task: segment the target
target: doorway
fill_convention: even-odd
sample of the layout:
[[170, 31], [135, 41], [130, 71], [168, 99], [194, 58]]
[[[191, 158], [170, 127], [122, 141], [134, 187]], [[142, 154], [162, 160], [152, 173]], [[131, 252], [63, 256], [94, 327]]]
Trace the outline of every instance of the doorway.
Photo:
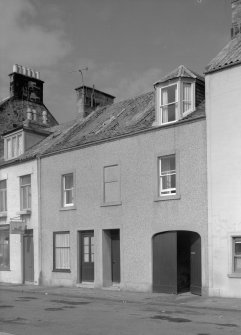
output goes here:
[[84, 232], [80, 232], [80, 249], [79, 247], [80, 253], [80, 281], [83, 282], [93, 282], [94, 280], [94, 231], [82, 231]]
[[109, 286], [120, 283], [120, 276], [121, 278], [120, 271], [120, 230], [118, 229], [112, 229], [108, 230], [104, 230], [103, 233], [103, 285], [105, 286]]
[[170, 231], [162, 233], [154, 235], [153, 240], [153, 292], [172, 293], [177, 294], [185, 292], [190, 292], [194, 294], [201, 295], [201, 238], [199, 234], [189, 231]]
[[24, 270], [23, 273], [24, 277], [23, 280], [25, 283], [30, 282], [34, 282], [34, 253], [33, 234], [33, 230], [26, 230], [23, 236], [23, 266]]

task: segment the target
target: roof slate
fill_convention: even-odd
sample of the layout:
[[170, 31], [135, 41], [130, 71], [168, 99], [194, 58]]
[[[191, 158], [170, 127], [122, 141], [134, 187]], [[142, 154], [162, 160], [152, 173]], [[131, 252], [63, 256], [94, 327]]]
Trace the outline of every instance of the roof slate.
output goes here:
[[160, 80], [155, 83], [154, 85], [165, 82], [169, 80], [181, 77], [185, 78], [189, 78], [198, 79], [202, 81], [204, 81], [204, 77], [201, 76], [195, 72], [187, 68], [183, 65], [180, 65], [174, 70], [165, 76]]
[[[99, 141], [104, 141], [120, 137], [118, 136], [129, 135], [144, 130], [153, 129], [153, 123], [155, 119], [155, 93], [152, 91], [131, 99], [119, 102], [97, 109], [84, 119], [74, 120], [67, 123], [49, 128], [53, 133], [45, 139], [14, 160], [14, 162], [22, 161], [46, 154], [50, 154], [56, 152], [95, 143]], [[203, 102], [195, 109], [197, 110], [183, 119], [175, 123], [174, 125], [205, 116], [205, 103]], [[7, 165], [9, 162], [0, 161], [0, 165]]]
[[210, 63], [206, 66], [206, 73], [217, 71], [226, 67], [235, 65], [241, 63], [241, 35], [237, 35], [234, 39], [230, 40], [228, 44], [220, 51], [216, 57], [212, 59]]

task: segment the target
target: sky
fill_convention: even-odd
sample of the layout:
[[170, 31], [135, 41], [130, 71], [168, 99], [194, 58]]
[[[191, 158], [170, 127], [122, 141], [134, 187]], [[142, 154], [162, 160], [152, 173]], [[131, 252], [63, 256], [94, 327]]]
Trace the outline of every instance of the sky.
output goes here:
[[40, 71], [40, 76], [44, 83], [44, 103], [59, 122], [63, 123], [76, 117], [76, 97], [75, 88], [82, 84], [81, 76], [77, 69], [88, 67], [87, 71], [83, 71], [85, 85], [94, 85], [98, 89], [115, 96], [117, 102], [153, 90], [153, 84], [181, 64], [201, 74], [205, 71], [205, 67], [229, 41], [231, 24], [231, 7], [230, 0], [0, 0], [0, 99], [9, 96], [9, 79], [8, 74], [12, 72], [12, 67], [15, 63]]

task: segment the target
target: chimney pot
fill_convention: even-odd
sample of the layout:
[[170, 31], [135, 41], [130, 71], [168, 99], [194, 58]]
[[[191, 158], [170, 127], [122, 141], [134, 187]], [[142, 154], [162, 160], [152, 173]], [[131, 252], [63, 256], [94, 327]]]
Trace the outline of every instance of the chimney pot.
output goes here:
[[19, 65], [15, 64], [13, 66], [13, 72], [18, 72], [18, 66]]
[[231, 36], [232, 40], [234, 38], [241, 33], [241, 0], [231, 0], [232, 14], [232, 21]]
[[27, 110], [27, 120], [32, 120], [32, 112], [31, 108], [28, 107]]
[[24, 75], [28, 74], [27, 73], [26, 67], [22, 66], [22, 74]]
[[43, 123], [46, 124], [47, 124], [47, 112], [44, 110], [42, 113]]

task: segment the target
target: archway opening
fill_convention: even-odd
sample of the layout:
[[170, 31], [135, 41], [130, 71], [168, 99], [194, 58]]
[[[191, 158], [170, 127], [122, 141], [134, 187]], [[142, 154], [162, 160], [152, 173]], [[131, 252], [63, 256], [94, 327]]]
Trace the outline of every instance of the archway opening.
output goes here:
[[154, 235], [153, 240], [153, 291], [155, 292], [179, 294], [185, 292], [190, 292], [194, 294], [201, 295], [201, 238], [198, 233], [190, 231], [168, 231]]

